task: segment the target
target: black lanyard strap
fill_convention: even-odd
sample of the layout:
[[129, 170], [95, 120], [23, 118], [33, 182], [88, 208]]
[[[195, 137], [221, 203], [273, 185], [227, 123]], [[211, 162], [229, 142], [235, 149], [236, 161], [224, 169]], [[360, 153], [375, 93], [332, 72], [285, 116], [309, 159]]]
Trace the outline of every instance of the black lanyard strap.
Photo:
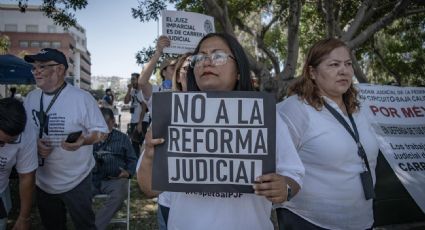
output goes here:
[[370, 168], [367, 157], [366, 153], [360, 141], [360, 139], [357, 127], [355, 122], [351, 114], [347, 114], [354, 130], [354, 133], [346, 121], [341, 115], [340, 113], [339, 113], [325, 101], [324, 105], [329, 111], [344, 127], [354, 140], [355, 141], [358, 148], [358, 155], [361, 157], [365, 164], [369, 172], [371, 171]]
[[[46, 127], [48, 117], [47, 115], [51, 108], [62, 91], [66, 86], [66, 82], [64, 82], [54, 95], [47, 108], [45, 112], [44, 110], [43, 101], [43, 97], [44, 93], [43, 92], [41, 93], [40, 102], [39, 109], [40, 107], [39, 126], [40, 124], [39, 131], [39, 138], [42, 138], [43, 134], [43, 131]], [[44, 158], [40, 158], [39, 161], [39, 166], [43, 166], [44, 164]]]
[[65, 81], [54, 95], [47, 108], [46, 111], [44, 111], [43, 100], [44, 93], [43, 92], [41, 93], [40, 102], [40, 113], [41, 115], [39, 119], [40, 127], [39, 134], [39, 138], [42, 138], [42, 132], [45, 127], [46, 123], [47, 125], [46, 118], [47, 120], [47, 115], [51, 108], [62, 91], [65, 87], [66, 86], [66, 82]]

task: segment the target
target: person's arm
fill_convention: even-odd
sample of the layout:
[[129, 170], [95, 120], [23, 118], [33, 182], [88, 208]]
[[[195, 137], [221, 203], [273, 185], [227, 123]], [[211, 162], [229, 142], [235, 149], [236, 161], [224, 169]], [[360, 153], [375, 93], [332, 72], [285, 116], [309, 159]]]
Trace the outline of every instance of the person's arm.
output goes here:
[[13, 228], [13, 230], [19, 230], [30, 229], [31, 225], [30, 215], [31, 211], [32, 201], [32, 196], [34, 188], [35, 180], [35, 171], [31, 171], [33, 172], [19, 174], [19, 183], [20, 205], [20, 212], [15, 224]]
[[103, 133], [98, 131], [94, 131], [90, 133], [86, 136], [81, 134], [77, 141], [73, 143], [69, 143], [64, 141], [62, 143], [62, 148], [68, 151], [75, 151], [84, 145], [92, 145], [99, 142], [103, 140], [107, 137], [107, 133]]
[[[146, 103], [142, 101], [140, 104], [142, 109], [140, 115], [138, 123], [136, 127], [138, 133], [144, 132], [143, 131], [142, 126], [145, 115], [147, 111], [147, 107]], [[146, 134], [144, 133], [143, 133], [144, 135]]]
[[148, 63], [145, 65], [143, 70], [141, 73], [141, 75], [138, 80], [138, 85], [139, 87], [142, 91], [144, 98], [147, 100], [151, 97], [152, 93], [152, 86], [149, 82], [149, 80], [155, 68], [157, 63], [163, 52], [164, 48], [169, 46], [170, 44], [170, 40], [165, 36], [160, 36], [158, 39], [155, 52]]
[[144, 153], [140, 156], [142, 157], [140, 166], [137, 171], [137, 179], [139, 186], [148, 198], [156, 197], [161, 192], [152, 190], [152, 171], [154, 151], [154, 146], [160, 144], [164, 142], [163, 138], [156, 139], [152, 139], [152, 132], [150, 128], [146, 134], [145, 142], [145, 146]]
[[130, 83], [128, 86], [128, 89], [124, 99], [124, 104], [128, 104], [129, 103], [131, 99], [131, 94], [132, 86]]

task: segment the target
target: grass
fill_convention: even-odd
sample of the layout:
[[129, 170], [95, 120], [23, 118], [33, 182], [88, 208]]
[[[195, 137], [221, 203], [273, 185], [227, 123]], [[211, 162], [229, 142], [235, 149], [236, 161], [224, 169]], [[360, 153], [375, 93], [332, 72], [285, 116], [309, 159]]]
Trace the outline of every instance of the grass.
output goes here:
[[[158, 229], [156, 216], [157, 204], [151, 199], [147, 199], [140, 190], [135, 179], [132, 179], [131, 187], [130, 218], [130, 229], [145, 230]], [[19, 200], [17, 195], [12, 195], [13, 207], [9, 216], [7, 229], [12, 229], [18, 215]], [[31, 229], [35, 230], [39, 229], [43, 229], [37, 208], [33, 201], [33, 206], [31, 215], [32, 219], [32, 224]], [[10, 188], [12, 194], [18, 194], [18, 180], [11, 180]], [[107, 229], [126, 229], [125, 224], [110, 224]], [[69, 230], [75, 229], [72, 224], [70, 217], [68, 217], [68, 221], [67, 225]], [[125, 216], [126, 212], [125, 208], [124, 208], [118, 212], [117, 215], [119, 217]]]

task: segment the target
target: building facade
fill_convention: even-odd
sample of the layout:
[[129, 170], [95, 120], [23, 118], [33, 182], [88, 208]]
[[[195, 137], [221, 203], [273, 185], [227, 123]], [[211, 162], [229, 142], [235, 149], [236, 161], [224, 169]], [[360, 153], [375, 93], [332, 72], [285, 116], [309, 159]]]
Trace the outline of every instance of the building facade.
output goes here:
[[86, 90], [91, 89], [91, 57], [90, 53], [87, 49], [87, 42], [85, 30], [82, 26], [78, 25], [66, 29], [60, 26], [54, 24], [53, 20], [44, 15], [39, 6], [28, 6], [25, 13], [21, 13], [17, 5], [4, 4], [0, 4], [0, 36], [5, 35], [9, 37], [11, 44], [8, 53], [20, 56], [27, 54], [37, 53], [41, 48], [54, 48], [63, 52], [67, 57], [69, 65], [67, 73], [67, 81], [76, 86]]

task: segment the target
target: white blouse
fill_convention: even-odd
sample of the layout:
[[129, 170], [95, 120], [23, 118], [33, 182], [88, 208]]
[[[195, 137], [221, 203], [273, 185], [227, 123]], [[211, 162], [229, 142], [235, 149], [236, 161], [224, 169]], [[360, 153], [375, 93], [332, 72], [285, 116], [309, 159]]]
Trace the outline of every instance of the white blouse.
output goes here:
[[[303, 179], [303, 189], [290, 201], [285, 203], [284, 207], [312, 223], [321, 227], [331, 229], [366, 229], [371, 227], [373, 223], [373, 217], [372, 200], [366, 200], [360, 178], [360, 173], [366, 170], [363, 161], [357, 154], [357, 146], [351, 135], [347, 131], [325, 107], [318, 111], [295, 95], [278, 104], [278, 113], [289, 127], [290, 134], [305, 168], [305, 175]], [[353, 116], [360, 136], [360, 140], [366, 152], [371, 170], [374, 183], [376, 182], [375, 171], [377, 156], [379, 151], [377, 141], [371, 129], [371, 125], [363, 114], [356, 112]], [[323, 98], [346, 119], [347, 123], [351, 126], [348, 116], [344, 115], [336, 103], [325, 97]]]

